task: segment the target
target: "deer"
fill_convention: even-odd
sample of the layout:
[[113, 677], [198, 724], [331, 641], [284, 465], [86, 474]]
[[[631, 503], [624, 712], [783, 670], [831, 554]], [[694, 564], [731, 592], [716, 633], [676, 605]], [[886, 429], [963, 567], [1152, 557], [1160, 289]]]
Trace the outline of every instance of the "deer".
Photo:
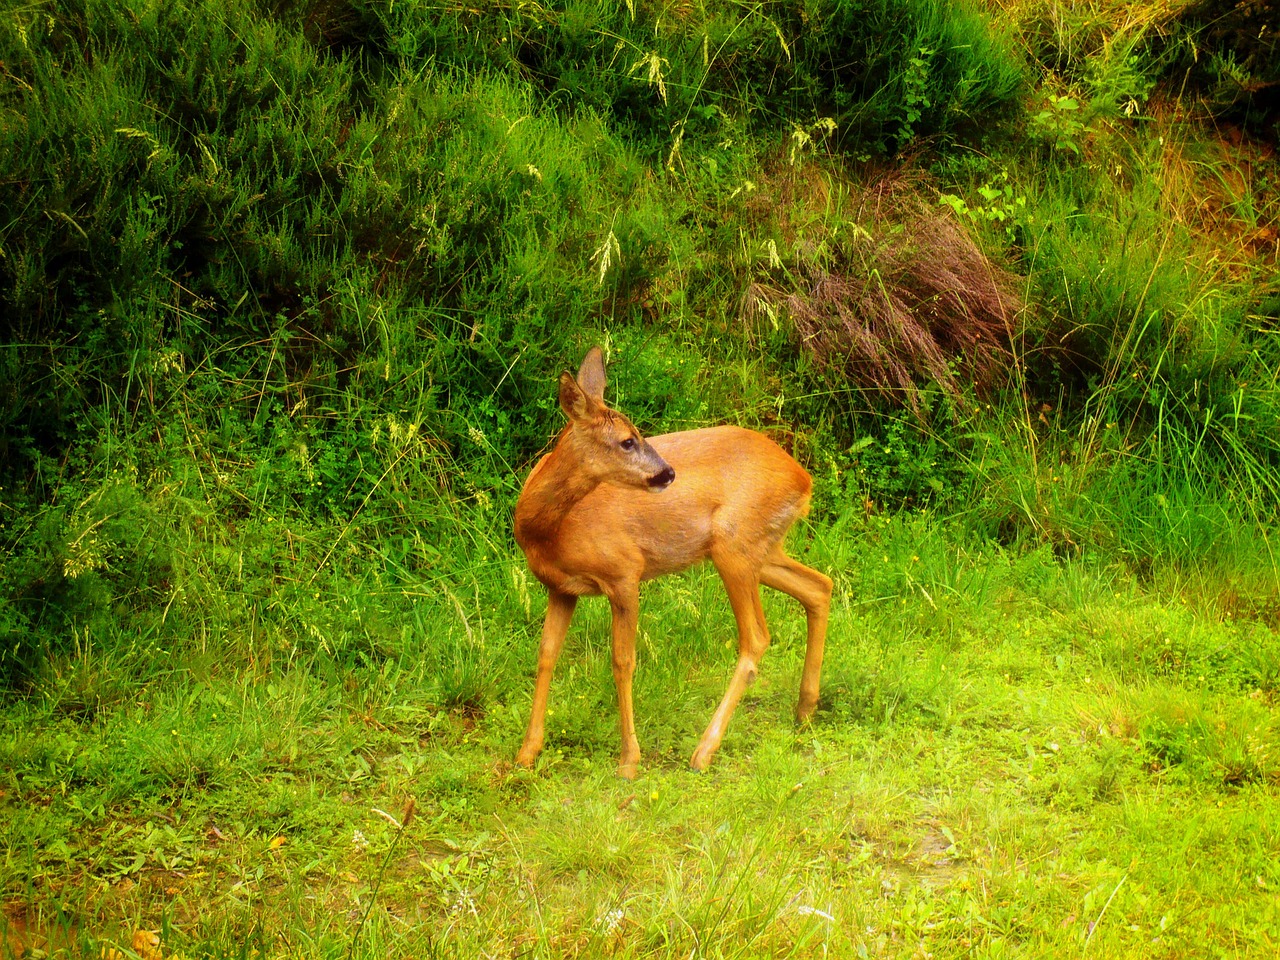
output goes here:
[[808, 515], [812, 485], [810, 474], [788, 453], [764, 433], [729, 425], [675, 432], [645, 439], [623, 414], [605, 405], [605, 362], [599, 346], [587, 352], [576, 377], [567, 370], [559, 375], [559, 403], [568, 420], [550, 453], [542, 457], [528, 475], [514, 509], [514, 534], [531, 571], [547, 589], [548, 602], [540, 640], [530, 720], [515, 763], [531, 768], [541, 751], [552, 675], [579, 597], [603, 595], [610, 601], [612, 621], [612, 655], [622, 746], [616, 774], [628, 780], [636, 778], [641, 753], [635, 730], [632, 695], [640, 583], [711, 560], [723, 581], [738, 630], [738, 659], [728, 687], [689, 762], [695, 772], [708, 769], [745, 689], [753, 682], [770, 637], [761, 602], [760, 583], [789, 595], [801, 603], [807, 618], [807, 641], [796, 716], [799, 723], [810, 722], [817, 704], [832, 588], [831, 578], [787, 556], [782, 541], [794, 522]]

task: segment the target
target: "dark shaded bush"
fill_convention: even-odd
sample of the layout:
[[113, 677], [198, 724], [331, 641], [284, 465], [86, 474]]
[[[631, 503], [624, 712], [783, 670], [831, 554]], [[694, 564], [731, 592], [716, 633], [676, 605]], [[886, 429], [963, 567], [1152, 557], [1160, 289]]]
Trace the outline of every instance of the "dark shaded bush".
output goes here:
[[724, 118], [750, 118], [758, 130], [787, 131], [790, 125], [829, 116], [839, 127], [838, 143], [852, 152], [894, 153], [916, 139], [982, 135], [997, 117], [1014, 109], [1026, 81], [1010, 38], [994, 28], [988, 16], [960, 0], [776, 0], [747, 7], [732, 3], [636, 5], [600, 0], [571, 0], [553, 5], [528, 5], [515, 9], [441, 5], [428, 17], [414, 5], [383, 3], [369, 5], [382, 22], [387, 52], [420, 69], [431, 63], [469, 70], [480, 68], [521, 76], [563, 110], [588, 108], [614, 120], [629, 137], [655, 153], [670, 150], [674, 136], [721, 138]]
[[[625, 266], [602, 292], [587, 265], [617, 190], [636, 195], [637, 165], [606, 129], [588, 117], [548, 120], [519, 81], [407, 77], [357, 58], [378, 49], [358, 10], [198, 0], [135, 11], [116, 2], [53, 3], [57, 16], [22, 11], [0, 24], [0, 57], [13, 79], [0, 95], [1, 220], [6, 224], [0, 261], [0, 334], [6, 342], [0, 404], [0, 448], [7, 469], [29, 480], [41, 457], [59, 457], [89, 430], [93, 410], [109, 418], [164, 408], [199, 370], [219, 371], [218, 403], [205, 408], [222, 426], [239, 417], [258, 435], [277, 412], [302, 410], [313, 449], [350, 408], [346, 392], [389, 409], [431, 412], [433, 432], [456, 444], [481, 396], [494, 408], [522, 409], [527, 369], [537, 381], [566, 352], [557, 318], [595, 312], [603, 295], [630, 297], [663, 262], [663, 218], [644, 227], [631, 209], [617, 219]], [[546, 427], [522, 422], [506, 451], [541, 444]], [[598, 186], [582, 175], [589, 166], [614, 171], [614, 181]], [[513, 364], [511, 343], [526, 362]]]
[[1260, 134], [1280, 140], [1280, 4], [1272, 0], [1200, 0], [1190, 4], [1177, 18], [1180, 29], [1172, 79], [1189, 78], [1213, 115], [1235, 121]]
[[1027, 82], [1010, 37], [996, 28], [985, 13], [956, 0], [914, 0], [908, 4], [881, 0], [819, 0], [806, 4], [801, 15], [808, 28], [796, 40], [795, 84], [805, 94], [800, 103], [818, 115], [833, 117], [840, 131], [838, 141], [849, 148], [887, 152], [904, 148], [917, 138], [977, 137], [994, 132], [1001, 117], [1011, 114]]

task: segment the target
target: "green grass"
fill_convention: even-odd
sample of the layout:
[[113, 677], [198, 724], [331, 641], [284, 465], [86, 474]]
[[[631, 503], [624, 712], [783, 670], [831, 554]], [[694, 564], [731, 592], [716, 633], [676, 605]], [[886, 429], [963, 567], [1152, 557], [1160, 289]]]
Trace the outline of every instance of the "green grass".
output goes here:
[[[1280, 289], [1274, 112], [1250, 92], [1278, 62], [1245, 7], [1205, 25], [1194, 7], [949, 2], [443, 4], [345, 0], [37, 0], [0, 13], [0, 959], [48, 956], [165, 957], [915, 957], [1273, 957], [1279, 944], [1280, 584], [1274, 545], [1280, 499]], [[815, 475], [814, 514], [792, 546], [837, 581], [822, 698], [814, 724], [793, 727], [804, 619], [783, 597], [765, 598], [775, 641], [708, 775], [685, 769], [734, 663], [732, 619], [718, 578], [706, 569], [645, 587], [634, 694], [643, 759], [638, 783], [614, 779], [617, 739], [605, 604], [582, 603], [553, 685], [547, 749], [531, 773], [511, 764], [527, 718], [543, 598], [511, 539], [509, 514], [523, 476], [560, 426], [553, 378], [597, 341], [610, 351], [610, 398], [647, 433], [732, 421], [771, 432]], [[991, 267], [1027, 307], [1008, 323], [974, 325], [960, 287]], [[968, 378], [974, 357], [921, 352], [904, 323], [868, 324], [859, 296], [878, 289], [953, 353], [982, 340], [982, 377]], [[900, 355], [904, 380], [879, 391], [867, 361]]]
[[[778, 596], [767, 601], [775, 642], [708, 775], [690, 774], [686, 760], [732, 669], [731, 616], [711, 570], [649, 584], [643, 606], [635, 702], [644, 762], [636, 784], [612, 776], [616, 739], [605, 608], [588, 602], [579, 613], [554, 684], [546, 753], [533, 773], [511, 765], [526, 716], [541, 602], [508, 562], [462, 568], [443, 597], [421, 599], [430, 586], [389, 589], [377, 598], [401, 632], [381, 638], [364, 617], [345, 617], [359, 644], [228, 641], [213, 651], [189, 643], [166, 654], [93, 637], [50, 664], [40, 685], [0, 714], [4, 831], [1, 880], [14, 955], [25, 945], [74, 956], [129, 942], [135, 930], [161, 931], [165, 955], [384, 955], [707, 956], [818, 955], [1053, 956], [1084, 950], [1095, 956], [1270, 956], [1280, 938], [1277, 720], [1280, 644], [1272, 628], [1190, 606], [1175, 593], [1141, 587], [1119, 568], [972, 543], [925, 516], [809, 530], [808, 559], [838, 576], [820, 712], [814, 725], [796, 730], [790, 719], [802, 659], [802, 616]], [[417, 811], [384, 870], [397, 819], [412, 797]], [[320, 599], [335, 620], [346, 605], [339, 594]]]

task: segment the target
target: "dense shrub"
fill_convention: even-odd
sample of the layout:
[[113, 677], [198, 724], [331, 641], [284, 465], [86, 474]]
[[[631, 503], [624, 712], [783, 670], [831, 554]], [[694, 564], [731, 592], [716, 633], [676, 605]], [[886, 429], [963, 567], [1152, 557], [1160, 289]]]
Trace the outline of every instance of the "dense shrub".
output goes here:
[[825, 116], [837, 122], [840, 143], [855, 151], [892, 152], [919, 138], [973, 134], [980, 119], [984, 124], [1015, 105], [1025, 79], [1009, 38], [995, 29], [988, 16], [959, 0], [776, 0], [747, 7], [729, 3], [637, 5], [600, 0], [574, 0], [560, 4], [513, 9], [392, 3], [370, 5], [380, 24], [385, 52], [415, 67], [445, 63], [456, 69], [487, 69], [525, 78], [568, 112], [586, 107], [615, 121], [628, 136], [655, 153], [671, 150], [673, 140], [722, 139], [725, 119], [750, 117], [758, 130], [775, 132]]
[[1247, 128], [1280, 142], [1280, 31], [1275, 27], [1280, 21], [1280, 6], [1271, 0], [1199, 0], [1189, 4], [1179, 17], [1181, 43], [1176, 48], [1174, 76], [1188, 77], [1203, 94], [1206, 105], [1213, 114], [1240, 122]]

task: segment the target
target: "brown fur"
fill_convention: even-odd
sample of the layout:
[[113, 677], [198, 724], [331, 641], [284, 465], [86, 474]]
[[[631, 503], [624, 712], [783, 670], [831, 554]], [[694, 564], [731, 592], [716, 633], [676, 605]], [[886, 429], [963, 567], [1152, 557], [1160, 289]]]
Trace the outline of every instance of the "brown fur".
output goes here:
[[[568, 373], [561, 376], [561, 404], [572, 420], [553, 449], [529, 474], [515, 510], [515, 535], [534, 573], [550, 592], [530, 723], [517, 761], [531, 766], [542, 747], [544, 720], [551, 675], [579, 595], [608, 596], [613, 612], [613, 650], [623, 744], [618, 774], [634, 778], [639, 756], [630, 701], [640, 583], [710, 558], [722, 576], [739, 626], [739, 660], [733, 679], [691, 762], [697, 770], [710, 764], [730, 718], [770, 639], [757, 588], [761, 582], [792, 595], [804, 605], [808, 619], [808, 642], [798, 717], [807, 721], [816, 705], [831, 586], [829, 578], [785, 556], [781, 542], [795, 520], [807, 514], [812, 483], [808, 473], [788, 454], [762, 433], [731, 426], [672, 433], [644, 441], [626, 418], [603, 405], [603, 358], [593, 349], [575, 381]], [[674, 481], [654, 486], [674, 471]]]

